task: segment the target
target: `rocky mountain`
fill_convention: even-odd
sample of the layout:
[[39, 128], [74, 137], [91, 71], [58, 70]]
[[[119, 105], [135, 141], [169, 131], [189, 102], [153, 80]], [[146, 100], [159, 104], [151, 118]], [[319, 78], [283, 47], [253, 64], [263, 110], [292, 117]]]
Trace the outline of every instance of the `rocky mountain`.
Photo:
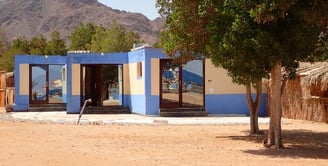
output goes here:
[[70, 33], [80, 23], [94, 23], [99, 25], [101, 24], [107, 27], [114, 21], [122, 25], [128, 29], [137, 33], [140, 35], [141, 39], [150, 44], [153, 44], [157, 42], [159, 33], [164, 23], [164, 18], [158, 18], [154, 20], [150, 20], [142, 14], [122, 11], [113, 9], [102, 4], [95, 0], [0, 0], [0, 27], [4, 32], [6, 39], [10, 41], [16, 37], [24, 37], [29, 38], [43, 34], [49, 38], [51, 32], [56, 30], [67, 40]]

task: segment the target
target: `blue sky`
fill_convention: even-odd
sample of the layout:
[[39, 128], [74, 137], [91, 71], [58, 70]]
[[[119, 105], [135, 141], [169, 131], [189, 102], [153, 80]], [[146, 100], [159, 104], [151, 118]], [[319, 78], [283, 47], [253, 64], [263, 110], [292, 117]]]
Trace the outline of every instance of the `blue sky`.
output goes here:
[[136, 12], [141, 13], [147, 17], [151, 20], [155, 19], [155, 18], [159, 17], [158, 10], [156, 7], [156, 0], [98, 0], [99, 2], [111, 7], [111, 8], [116, 9], [122, 10], [130, 12]]

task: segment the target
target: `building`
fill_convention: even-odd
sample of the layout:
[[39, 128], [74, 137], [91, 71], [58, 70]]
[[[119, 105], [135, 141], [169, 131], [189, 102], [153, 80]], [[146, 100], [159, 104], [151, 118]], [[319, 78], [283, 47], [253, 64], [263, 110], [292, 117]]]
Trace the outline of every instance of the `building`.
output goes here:
[[[174, 64], [168, 56], [163, 53], [162, 49], [146, 47], [141, 47], [125, 53], [103, 53], [71, 52], [64, 56], [49, 56], [15, 55], [15, 103], [13, 107], [13, 111], [27, 111], [34, 105], [39, 104], [48, 105], [56, 103], [61, 103], [65, 104], [67, 113], [79, 113], [85, 100], [91, 98], [93, 102], [88, 104], [89, 107], [102, 107], [121, 106], [126, 107], [133, 113], [148, 115], [158, 115], [163, 111], [172, 108], [177, 111], [192, 108], [196, 110], [202, 111], [206, 110], [208, 114], [248, 114], [248, 110], [245, 92], [245, 87], [233, 84], [226, 71], [220, 68], [214, 67], [210, 60], [195, 60], [183, 65]], [[265, 115], [265, 102], [263, 102], [261, 107], [260, 116]], [[264, 99], [267, 96], [263, 94]]]

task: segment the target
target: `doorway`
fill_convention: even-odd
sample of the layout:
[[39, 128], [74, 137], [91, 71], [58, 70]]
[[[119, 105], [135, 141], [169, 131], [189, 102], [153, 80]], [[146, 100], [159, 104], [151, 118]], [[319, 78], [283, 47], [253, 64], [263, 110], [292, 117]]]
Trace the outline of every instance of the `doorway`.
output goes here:
[[160, 85], [160, 107], [163, 108], [186, 107], [204, 107], [204, 93], [205, 89], [204, 84], [204, 60], [194, 60], [182, 65], [174, 62], [170, 59], [160, 59], [160, 76], [161, 74], [160, 80], [161, 84]]
[[66, 69], [65, 65], [59, 65], [38, 64], [34, 65], [30, 65], [30, 86], [29, 99], [31, 104], [54, 104], [65, 103], [63, 96], [65, 92], [63, 94], [63, 88], [67, 87], [66, 86]]
[[81, 65], [81, 107], [86, 99], [91, 99], [92, 102], [88, 106], [100, 106], [104, 107], [109, 106], [123, 106], [123, 65], [118, 65], [96, 64], [87, 64], [85, 65]]

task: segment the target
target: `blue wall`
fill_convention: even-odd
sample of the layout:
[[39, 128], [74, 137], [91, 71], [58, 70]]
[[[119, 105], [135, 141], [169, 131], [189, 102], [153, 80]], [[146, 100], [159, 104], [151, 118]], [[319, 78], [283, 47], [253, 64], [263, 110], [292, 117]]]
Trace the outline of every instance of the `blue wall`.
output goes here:
[[[206, 110], [207, 110], [209, 114], [242, 114], [249, 115], [249, 111], [247, 105], [246, 94], [220, 94], [222, 95], [215, 94], [217, 95], [205, 95], [205, 102]], [[266, 114], [266, 94], [262, 94], [262, 102], [260, 107], [260, 111], [259, 115], [261, 116], [265, 116]]]
[[66, 56], [47, 56], [29, 55], [16, 55], [15, 58], [15, 68], [21, 64], [46, 64], [55, 65], [66, 64]]
[[67, 64], [127, 64], [128, 62], [128, 53], [81, 53], [77, 54], [73, 53], [74, 54], [68, 54], [67, 57]]

